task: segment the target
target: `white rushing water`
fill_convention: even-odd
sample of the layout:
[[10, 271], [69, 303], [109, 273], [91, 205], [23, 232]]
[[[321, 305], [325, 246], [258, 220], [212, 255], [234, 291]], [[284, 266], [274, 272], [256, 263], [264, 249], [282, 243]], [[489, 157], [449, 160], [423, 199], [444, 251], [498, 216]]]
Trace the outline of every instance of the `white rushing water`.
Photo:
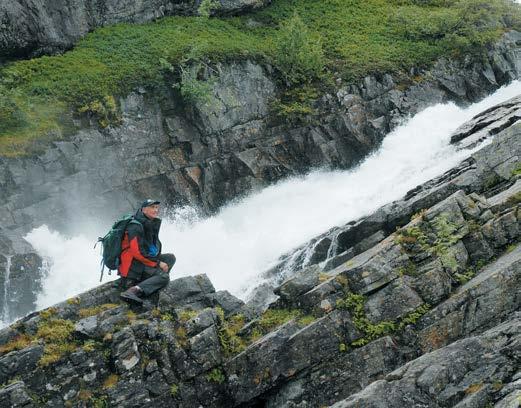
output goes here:
[[[464, 110], [453, 104], [437, 105], [427, 109], [405, 122], [386, 137], [380, 149], [368, 158], [357, 168], [350, 171], [315, 171], [305, 176], [286, 180], [255, 193], [222, 209], [217, 215], [204, 219], [197, 218], [195, 210], [190, 208], [176, 209], [174, 220], [165, 219], [160, 234], [164, 252], [175, 252], [177, 259], [171, 278], [204, 273], [209, 276], [217, 290], [226, 289], [242, 298], [259, 281], [261, 273], [274, 264], [281, 255], [332, 227], [368, 214], [384, 204], [400, 198], [409, 190], [449, 169], [469, 155], [470, 151], [458, 151], [448, 143], [450, 134], [459, 126], [480, 112], [521, 93], [521, 82], [517, 81]], [[99, 278], [99, 251], [92, 249], [95, 237], [77, 236], [68, 239], [44, 226], [32, 231], [26, 238], [40, 254], [48, 259], [51, 265], [44, 280], [43, 292], [38, 296], [38, 308], [46, 307], [97, 285]]]

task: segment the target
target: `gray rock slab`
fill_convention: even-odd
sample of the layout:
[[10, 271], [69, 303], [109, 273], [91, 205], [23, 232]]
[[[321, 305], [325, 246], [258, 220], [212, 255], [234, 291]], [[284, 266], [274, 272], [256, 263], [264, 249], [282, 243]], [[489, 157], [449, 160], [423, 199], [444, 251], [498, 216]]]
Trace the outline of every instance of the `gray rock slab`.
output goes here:
[[[521, 339], [521, 320], [514, 318], [493, 328], [479, 336], [463, 339], [430, 353], [424, 355], [410, 362], [389, 374], [382, 380], [376, 381], [361, 391], [331, 406], [335, 408], [394, 407], [412, 406], [443, 407], [455, 406], [460, 402], [464, 406], [482, 406], [471, 404], [469, 395], [478, 391], [490, 384], [507, 382], [518, 369], [516, 357]], [[481, 401], [486, 400], [487, 395], [481, 395]], [[464, 399], [471, 405], [465, 405]]]
[[420, 320], [418, 336], [423, 353], [436, 349], [445, 345], [456, 339], [466, 336], [495, 324], [506, 316], [519, 308], [521, 300], [518, 295], [521, 285], [521, 244], [514, 250], [502, 256], [486, 267], [474, 278], [461, 287], [447, 300], [429, 312]]

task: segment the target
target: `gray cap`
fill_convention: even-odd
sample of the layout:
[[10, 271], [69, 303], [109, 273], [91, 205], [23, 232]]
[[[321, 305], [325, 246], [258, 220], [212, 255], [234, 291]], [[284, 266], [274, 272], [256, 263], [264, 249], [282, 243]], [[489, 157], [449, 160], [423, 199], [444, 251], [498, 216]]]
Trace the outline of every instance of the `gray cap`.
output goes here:
[[147, 199], [142, 203], [140, 208], [142, 208], [157, 204], [160, 204], [160, 201], [155, 200], [151, 199]]

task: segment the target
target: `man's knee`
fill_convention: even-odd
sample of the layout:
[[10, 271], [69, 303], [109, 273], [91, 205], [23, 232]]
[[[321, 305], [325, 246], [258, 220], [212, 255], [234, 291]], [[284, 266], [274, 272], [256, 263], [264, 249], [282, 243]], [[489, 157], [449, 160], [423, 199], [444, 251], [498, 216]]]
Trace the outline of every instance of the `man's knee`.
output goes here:
[[161, 256], [161, 260], [166, 263], [168, 264], [169, 270], [169, 272], [174, 265], [176, 261], [176, 258], [174, 254], [162, 254]]

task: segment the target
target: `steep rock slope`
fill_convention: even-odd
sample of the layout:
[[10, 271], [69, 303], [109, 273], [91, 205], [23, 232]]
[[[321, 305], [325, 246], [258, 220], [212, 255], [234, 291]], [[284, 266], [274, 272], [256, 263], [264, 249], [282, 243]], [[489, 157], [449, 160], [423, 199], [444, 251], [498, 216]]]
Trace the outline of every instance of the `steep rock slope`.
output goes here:
[[[490, 51], [487, 59], [456, 61], [441, 59], [430, 70], [417, 72], [416, 80], [404, 84], [389, 75], [366, 77], [361, 83], [340, 88], [336, 94], [327, 94], [315, 102], [318, 114], [310, 125], [273, 124], [269, 106], [278, 89], [270, 73], [271, 68], [251, 61], [220, 64], [214, 78], [211, 104], [197, 103], [187, 112], [183, 102], [174, 93], [164, 102], [140, 90], [121, 100], [122, 126], [101, 130], [87, 125], [69, 139], [55, 142], [41, 154], [26, 158], [0, 158], [0, 238], [5, 244], [5, 256], [35, 257], [34, 250], [21, 238], [34, 227], [44, 224], [63, 232], [69, 232], [70, 220], [98, 219], [107, 224], [130, 209], [145, 196], [156, 196], [168, 205], [191, 204], [208, 212], [214, 211], [232, 199], [287, 176], [304, 172], [314, 167], [350, 168], [377, 147], [385, 135], [403, 118], [433, 104], [451, 100], [463, 103], [475, 101], [512, 80], [521, 77], [521, 34], [512, 30]], [[39, 288], [41, 259], [12, 271], [14, 275], [28, 273], [32, 278], [30, 292], [16, 279], [7, 284], [9, 294], [24, 293], [23, 303], [10, 296], [1, 306], [9, 316], [20, 316], [34, 309], [35, 293]]]
[[[410, 193], [403, 205], [405, 213], [396, 232], [384, 232], [384, 239], [327, 271], [316, 264], [285, 281], [276, 290], [278, 297], [265, 311], [244, 303], [224, 291], [216, 292], [205, 275], [175, 279], [159, 296], [156, 307], [132, 309], [117, 300], [118, 290], [107, 284], [41, 312], [32, 314], [0, 332], [0, 381], [6, 385], [0, 390], [0, 402], [14, 406], [149, 406], [258, 407], [375, 406], [407, 406], [410, 402], [438, 407], [509, 406], [519, 395], [519, 318], [521, 274], [521, 216], [520, 203], [521, 123], [494, 127], [494, 110], [476, 119], [498, 130], [493, 141], [456, 169]], [[422, 210], [410, 219], [406, 207], [416, 202]]]
[[[164, 16], [173, 15], [196, 15], [201, 0], [155, 0], [151, 1], [117, 0], [90, 0], [86, 1], [70, 0], [62, 0], [49, 2], [38, 0], [1, 0], [0, 5], [0, 18], [2, 30], [0, 32], [0, 57], [11, 58], [33, 56], [59, 52], [69, 49], [82, 37], [95, 28], [118, 23], [142, 23], [154, 20]], [[222, 14], [237, 14], [253, 8], [262, 7], [270, 2], [269, 0], [220, 0], [218, 12]]]

